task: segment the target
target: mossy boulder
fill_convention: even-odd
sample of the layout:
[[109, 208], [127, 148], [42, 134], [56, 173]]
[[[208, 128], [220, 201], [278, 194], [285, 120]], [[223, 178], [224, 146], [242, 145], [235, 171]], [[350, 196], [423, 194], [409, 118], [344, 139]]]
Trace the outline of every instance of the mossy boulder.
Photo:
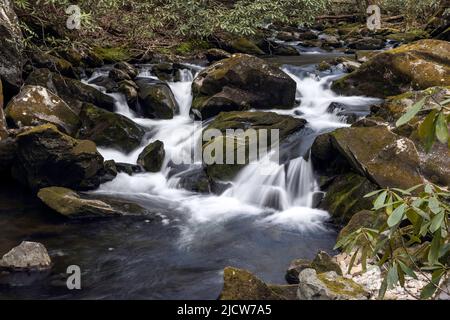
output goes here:
[[68, 187], [78, 189], [88, 189], [97, 187], [100, 183], [99, 176], [104, 171], [103, 157], [98, 153], [95, 143], [91, 141], [75, 139], [61, 132], [53, 124], [46, 124], [29, 129], [17, 135], [17, 159], [12, 167], [13, 175], [17, 180], [33, 189], [39, 189], [44, 187], [55, 186]]
[[118, 199], [95, 196], [76, 192], [70, 189], [61, 187], [47, 187], [39, 190], [38, 195], [39, 199], [50, 208], [56, 212], [64, 216], [72, 219], [91, 218], [110, 217], [128, 215], [140, 215], [147, 214], [149, 211], [134, 203]]
[[104, 110], [91, 104], [84, 104], [80, 113], [81, 123], [81, 127], [78, 133], [78, 138], [83, 139], [88, 139], [93, 141], [98, 145], [103, 147], [116, 149], [126, 153], [128, 153], [136, 149], [140, 145], [146, 131], [140, 126], [128, 118], [122, 115]]
[[[236, 136], [230, 137], [226, 135], [227, 128], [235, 130], [241, 129], [245, 132], [250, 129], [257, 130], [262, 129], [266, 129], [268, 138], [270, 138], [270, 130], [274, 129], [279, 131], [280, 145], [291, 135], [303, 129], [306, 123], [305, 120], [270, 112], [223, 112], [212, 121], [206, 129], [209, 130], [215, 129], [220, 131], [222, 135], [217, 137], [213, 137], [210, 141], [203, 144], [203, 149], [208, 148], [215, 149], [213, 148], [222, 146], [224, 149], [228, 143], [232, 143], [235, 155], [238, 147], [235, 143]], [[209, 176], [215, 180], [231, 180], [245, 164], [222, 164], [214, 163], [207, 166], [207, 172]], [[246, 163], [249, 163], [248, 153], [249, 143], [245, 143], [246, 153]]]
[[112, 111], [114, 110], [114, 99], [89, 85], [85, 84], [80, 81], [62, 76], [57, 73], [54, 73], [47, 69], [43, 68], [44, 69], [37, 69], [30, 74], [26, 81], [26, 84], [45, 87], [64, 100], [75, 112], [79, 112], [84, 102], [85, 103], [91, 103], [99, 107]]
[[380, 188], [366, 178], [354, 173], [347, 173], [349, 174], [340, 175], [334, 178], [332, 182], [326, 189], [326, 194], [319, 207], [328, 211], [331, 215], [336, 223], [343, 224], [347, 223], [353, 215], [362, 210], [371, 209], [373, 199], [368, 198], [364, 198], [365, 195]]
[[164, 146], [163, 142], [158, 140], [151, 143], [145, 148], [138, 157], [138, 164], [142, 166], [146, 171], [151, 172], [158, 172], [161, 170], [165, 157], [165, 153]]
[[96, 56], [104, 61], [104, 62], [109, 63], [113, 63], [123, 61], [127, 61], [131, 59], [131, 54], [130, 54], [128, 49], [123, 47], [95, 47], [93, 51], [96, 55]]
[[251, 40], [246, 38], [241, 37], [239, 38], [233, 39], [228, 42], [228, 45], [232, 52], [238, 53], [242, 53], [252, 55], [264, 55], [264, 51], [263, 51], [257, 46], [255, 42]]
[[221, 300], [284, 300], [284, 298], [278, 294], [266, 284], [251, 273], [246, 270], [229, 267], [224, 269], [224, 286], [219, 298]]
[[363, 300], [367, 299], [371, 296], [363, 287], [352, 280], [336, 274], [336, 272], [328, 272], [319, 274], [313, 269], [305, 269], [300, 273], [299, 277], [298, 298], [301, 300]]
[[139, 105], [135, 110], [140, 115], [147, 118], [166, 119], [172, 119], [177, 112], [179, 108], [175, 98], [169, 86], [165, 83], [148, 79], [140, 79], [136, 81], [138, 88], [138, 97]]
[[319, 251], [314, 259], [311, 264], [311, 268], [315, 269], [317, 273], [323, 273], [332, 271], [336, 272], [339, 276], [343, 275], [342, 271], [338, 263], [327, 253], [323, 251]]
[[231, 57], [231, 54], [228, 52], [224, 50], [216, 48], [213, 48], [208, 50], [204, 53], [207, 60], [211, 63], [225, 59]]
[[6, 101], [8, 101], [10, 97], [18, 92], [22, 82], [22, 73], [23, 59], [24, 41], [23, 37], [17, 16], [14, 10], [13, 2], [8, 0], [0, 0], [0, 6], [1, 10], [0, 19], [0, 80], [2, 81], [5, 88]]
[[413, 42], [418, 40], [425, 39], [429, 37], [429, 34], [425, 30], [417, 29], [416, 30], [412, 30], [405, 32], [392, 33], [387, 35], [387, 39], [400, 42], [407, 43]]
[[384, 97], [397, 95], [412, 90], [421, 90], [435, 86], [446, 86], [450, 85], [450, 59], [448, 53], [450, 50], [450, 43], [445, 41], [435, 40], [422, 40], [417, 42], [406, 45], [377, 54], [367, 62], [362, 65], [360, 69], [334, 82], [332, 88], [339, 93], [351, 95], [364, 95], [384, 98]]
[[53, 72], [59, 73], [64, 76], [72, 78], [78, 78], [77, 74], [74, 69], [72, 63], [71, 63], [65, 59], [46, 53], [34, 52], [32, 58], [32, 62], [34, 67], [39, 68], [46, 68]]
[[348, 46], [349, 48], [357, 50], [379, 50], [385, 47], [385, 41], [381, 39], [374, 38], [368, 37], [364, 37], [366, 38], [358, 39], [349, 43]]
[[419, 171], [420, 161], [418, 153], [414, 144], [411, 140], [397, 135], [391, 132], [387, 127], [381, 126], [373, 127], [355, 127], [339, 129], [331, 133], [333, 146], [344, 156], [353, 169], [361, 175], [366, 177], [382, 188], [393, 187], [407, 189], [413, 186], [424, 183]]
[[138, 76], [138, 70], [132, 65], [124, 61], [123, 61], [116, 63], [114, 66], [115, 69], [123, 71], [132, 79], [133, 79]]
[[193, 95], [194, 97], [191, 112], [197, 119], [206, 119], [214, 116], [223, 111], [230, 111], [247, 110], [252, 108], [259, 109], [269, 109], [273, 108], [282, 109], [289, 109], [293, 107], [295, 103], [296, 85], [295, 81], [278, 68], [267, 63], [263, 60], [249, 55], [241, 54], [236, 54], [231, 57], [217, 62], [212, 65], [198, 74], [193, 83]]
[[40, 86], [28, 86], [22, 88], [21, 92], [10, 101], [6, 109], [6, 120], [16, 127], [29, 126], [34, 126], [49, 123], [56, 125], [58, 129], [67, 134], [74, 135], [80, 126], [80, 120], [77, 114], [60, 98], [45, 88]]

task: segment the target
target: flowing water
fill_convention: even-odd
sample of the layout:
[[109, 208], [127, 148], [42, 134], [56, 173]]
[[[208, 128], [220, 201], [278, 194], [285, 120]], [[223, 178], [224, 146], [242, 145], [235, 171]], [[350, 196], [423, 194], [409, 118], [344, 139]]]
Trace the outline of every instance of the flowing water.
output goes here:
[[[157, 173], [143, 173], [130, 176], [121, 172], [114, 180], [100, 186], [93, 194], [130, 200], [149, 208], [158, 209], [160, 219], [154, 221], [147, 217], [121, 218], [99, 221], [65, 222], [30, 200], [19, 199], [16, 205], [5, 205], [11, 199], [7, 194], [0, 201], [0, 230], [9, 228], [5, 241], [0, 244], [0, 254], [24, 239], [40, 241], [47, 247], [55, 262], [52, 273], [38, 278], [14, 278], [14, 287], [4, 287], [0, 278], [0, 297], [15, 298], [125, 298], [160, 299], [215, 299], [221, 291], [223, 268], [230, 265], [250, 270], [267, 282], [284, 283], [284, 272], [293, 258], [312, 258], [318, 249], [331, 251], [337, 234], [326, 222], [329, 217], [327, 212], [313, 207], [320, 192], [309, 157], [308, 151], [316, 135], [347, 125], [344, 117], [327, 109], [331, 102], [343, 103], [351, 110], [364, 115], [374, 100], [369, 98], [336, 96], [329, 88], [331, 81], [342, 74], [337, 70], [330, 74], [316, 72], [313, 66], [282, 65], [283, 70], [296, 80], [298, 107], [291, 110], [271, 110], [279, 113], [307, 119], [307, 127], [281, 149], [281, 163], [271, 163], [269, 175], [257, 174], [266, 158], [246, 166], [231, 183], [231, 188], [219, 195], [208, 195], [189, 192], [180, 187], [180, 175], [200, 168], [201, 162], [183, 166], [182, 172], [172, 173], [171, 164], [174, 160], [190, 156], [193, 148], [201, 137], [201, 124], [196, 123], [188, 116], [192, 99], [191, 86], [194, 75], [202, 68], [187, 64], [180, 81], [168, 83], [179, 105], [179, 112], [172, 120], [154, 120], [140, 118], [129, 108], [122, 94], [111, 94], [116, 100], [116, 112], [126, 116], [149, 130], [148, 136], [139, 148], [127, 155], [112, 149], [98, 148], [105, 159], [113, 159], [117, 162], [136, 163], [139, 154], [148, 143], [158, 139], [165, 143], [166, 156], [162, 170]], [[69, 264], [79, 265], [83, 272], [83, 290], [71, 293], [64, 288], [63, 273]], [[153, 77], [148, 68], [142, 67], [140, 77]], [[103, 71], [97, 71], [92, 77], [100, 76]], [[32, 286], [22, 284], [34, 281]]]

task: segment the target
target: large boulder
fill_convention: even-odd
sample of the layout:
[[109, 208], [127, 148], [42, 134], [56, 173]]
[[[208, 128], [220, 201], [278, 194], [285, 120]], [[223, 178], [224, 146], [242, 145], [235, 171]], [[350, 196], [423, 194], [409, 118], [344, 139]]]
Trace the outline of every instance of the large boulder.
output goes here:
[[[218, 146], [223, 145], [224, 149], [228, 143], [232, 143], [235, 154], [238, 147], [234, 144], [236, 136], [230, 137], [226, 135], [227, 128], [235, 130], [241, 129], [245, 132], [250, 129], [256, 130], [263, 129], [267, 129], [268, 140], [272, 129], [279, 130], [279, 141], [281, 145], [290, 135], [304, 128], [306, 121], [303, 119], [294, 118], [290, 116], [281, 115], [271, 112], [223, 112], [212, 121], [206, 129], [207, 130], [217, 129], [221, 132], [223, 136], [215, 137], [203, 144], [203, 150], [207, 147], [214, 149], [214, 146]], [[214, 163], [207, 165], [207, 172], [209, 176], [215, 180], [227, 180], [232, 179], [243, 166], [243, 164], [224, 164]], [[246, 164], [249, 163], [248, 152], [246, 152]], [[246, 150], [250, 147], [246, 142]]]
[[161, 170], [165, 157], [165, 153], [164, 146], [163, 142], [158, 140], [151, 143], [146, 147], [144, 149], [138, 157], [137, 163], [143, 167], [146, 171], [151, 172], [158, 172]]
[[[432, 148], [428, 152], [424, 149], [424, 145], [418, 135], [418, 127], [424, 121], [430, 110], [423, 110], [416, 115], [410, 122], [394, 130], [398, 134], [406, 137], [413, 141], [419, 153], [420, 163], [420, 167], [423, 175], [431, 182], [445, 186], [450, 184], [450, 163], [449, 150], [445, 144], [436, 142]], [[381, 107], [374, 110], [374, 116], [379, 117], [393, 126], [395, 126], [395, 122], [413, 105], [425, 97], [428, 97], [426, 101], [427, 108], [438, 107], [438, 103], [442, 103], [450, 94], [450, 87], [433, 87], [420, 91], [412, 91], [386, 99], [384, 103]]]
[[424, 183], [419, 171], [420, 161], [419, 156], [414, 143], [410, 140], [392, 133], [387, 127], [381, 126], [373, 127], [355, 127], [339, 129], [331, 133], [333, 146], [345, 158], [355, 171], [372, 181], [382, 188], [393, 187], [407, 189], [413, 186]]
[[18, 95], [13, 98], [9, 103], [5, 111], [7, 120], [16, 127], [41, 125], [42, 124], [51, 123], [57, 126], [59, 130], [70, 135], [74, 135], [78, 129], [80, 124], [80, 120], [77, 114], [60, 98], [45, 88], [40, 86], [25, 86]]
[[34, 67], [39, 68], [46, 68], [53, 72], [55, 72], [67, 77], [72, 78], [77, 78], [78, 76], [74, 69], [72, 64], [68, 61], [62, 58], [52, 55], [48, 53], [35, 52], [32, 56], [32, 62]]
[[269, 109], [273, 108], [282, 109], [289, 109], [293, 107], [295, 103], [296, 85], [295, 81], [278, 68], [267, 63], [263, 60], [249, 55], [241, 54], [236, 54], [231, 57], [217, 62], [212, 65], [198, 74], [193, 83], [193, 101], [191, 111], [197, 119], [206, 119], [214, 116], [223, 111], [239, 111], [251, 109]]
[[41, 243], [33, 242], [23, 241], [20, 245], [12, 249], [7, 253], [0, 259], [0, 269], [3, 268], [8, 270], [17, 271], [41, 271], [50, 269], [52, 264], [50, 256], [49, 256], [46, 248]]
[[58, 213], [66, 217], [79, 219], [82, 218], [91, 218], [110, 217], [126, 215], [139, 215], [146, 214], [147, 210], [134, 203], [117, 199], [105, 198], [96, 198], [93, 195], [81, 194], [69, 189], [61, 187], [49, 187], [39, 190], [38, 197], [49, 207]]
[[19, 91], [19, 89], [22, 83], [22, 69], [23, 63], [22, 52], [24, 48], [24, 43], [22, 34], [17, 16], [14, 11], [13, 6], [13, 2], [9, 0], [0, 0], [0, 79], [3, 83], [7, 94], [6, 101]]
[[298, 298], [301, 300], [363, 300], [368, 299], [370, 295], [363, 287], [352, 280], [336, 274], [336, 272], [317, 273], [314, 269], [305, 269], [300, 273], [299, 277]]
[[284, 298], [278, 294], [267, 285], [247, 270], [239, 269], [230, 267], [224, 268], [224, 286], [219, 298], [221, 300], [284, 300]]
[[128, 153], [139, 147], [146, 131], [143, 128], [126, 117], [122, 115], [107, 111], [90, 104], [84, 104], [81, 110], [80, 115], [82, 125], [78, 133], [78, 138], [91, 140], [95, 142], [98, 146], [117, 149], [123, 152]]
[[175, 98], [169, 86], [165, 83], [148, 79], [140, 79], [136, 81], [138, 88], [138, 98], [139, 104], [136, 110], [140, 116], [149, 118], [164, 119], [172, 119], [178, 110], [178, 106]]
[[110, 111], [114, 111], [114, 98], [103, 93], [93, 87], [83, 83], [80, 81], [62, 76], [58, 73], [54, 73], [47, 69], [43, 68], [44, 69], [37, 69], [30, 74], [26, 80], [26, 84], [31, 85], [35, 85], [45, 87], [64, 100], [75, 112], [79, 112], [84, 102], [85, 103], [90, 103]]
[[13, 169], [13, 176], [19, 181], [33, 189], [37, 189], [50, 186], [60, 186], [69, 187], [77, 189], [87, 189], [97, 187], [100, 183], [98, 176], [104, 169], [103, 158], [97, 151], [95, 143], [91, 141], [75, 139], [61, 132], [52, 124], [46, 124], [29, 129], [17, 135], [17, 159], [14, 164]]
[[350, 95], [364, 95], [378, 97], [384, 97], [396, 95], [412, 90], [424, 89], [434, 86], [446, 86], [450, 85], [450, 58], [448, 54], [450, 51], [450, 43], [445, 41], [435, 40], [423, 40], [386, 51], [378, 54], [362, 65], [360, 69], [334, 82], [332, 88], [337, 92]]

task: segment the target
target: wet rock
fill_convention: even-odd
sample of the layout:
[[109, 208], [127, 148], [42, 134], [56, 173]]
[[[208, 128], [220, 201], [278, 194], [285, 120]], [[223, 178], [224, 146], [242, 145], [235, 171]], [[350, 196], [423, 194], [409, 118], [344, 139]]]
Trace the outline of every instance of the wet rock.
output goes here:
[[269, 55], [288, 56], [299, 56], [300, 54], [298, 50], [293, 47], [293, 46], [281, 43], [266, 39], [263, 39], [258, 45], [265, 53]]
[[58, 187], [50, 187], [39, 190], [38, 197], [49, 207], [58, 213], [69, 218], [79, 219], [82, 218], [91, 218], [110, 217], [126, 215], [140, 215], [148, 213], [147, 210], [134, 203], [118, 199], [107, 198], [103, 198], [76, 192], [70, 189]]
[[71, 78], [78, 78], [77, 74], [74, 69], [72, 64], [68, 61], [62, 58], [54, 56], [50, 54], [46, 53], [34, 52], [32, 58], [33, 66], [37, 68], [46, 68], [53, 72], [58, 73], [64, 76]]
[[336, 272], [330, 272], [319, 274], [313, 269], [305, 269], [300, 273], [299, 277], [298, 298], [301, 300], [363, 300], [367, 299], [370, 295], [363, 287], [352, 280], [343, 277], [336, 274]]
[[296, 83], [286, 74], [278, 68], [268, 64], [263, 60], [252, 56], [241, 54], [235, 54], [230, 58], [219, 61], [201, 72], [196, 78], [193, 83], [193, 92], [194, 98], [191, 111], [197, 119], [206, 119], [214, 116], [222, 111], [245, 110], [253, 108], [260, 109], [268, 109], [273, 108], [288, 109], [293, 107], [295, 103]]
[[342, 47], [342, 44], [338, 36], [325, 34], [318, 36], [322, 43], [322, 48], [338, 48]]
[[188, 170], [175, 175], [173, 177], [178, 179], [178, 186], [189, 191], [200, 193], [212, 193], [212, 183], [210, 179], [203, 168], [197, 168], [199, 169]]
[[297, 259], [292, 261], [287, 271], [286, 270], [285, 278], [288, 284], [298, 284], [299, 282], [299, 277], [298, 279], [300, 272], [301, 272], [306, 269], [311, 268], [311, 261], [309, 260], [301, 259]]
[[122, 61], [115, 64], [114, 67], [115, 69], [120, 70], [124, 72], [132, 79], [134, 79], [138, 74], [138, 70], [132, 65], [126, 62]]
[[37, 189], [50, 186], [61, 186], [79, 189], [88, 189], [97, 187], [99, 183], [97, 175], [104, 169], [103, 158], [97, 151], [95, 143], [85, 140], [78, 140], [62, 133], [53, 125], [49, 124], [35, 127], [20, 133], [17, 137], [17, 159], [13, 166], [13, 176], [20, 182], [34, 189]]
[[40, 86], [28, 86], [22, 88], [21, 92], [11, 100], [6, 109], [6, 117], [9, 122], [16, 127], [29, 126], [34, 126], [49, 123], [56, 125], [58, 129], [67, 134], [74, 135], [78, 129], [80, 124], [80, 120], [77, 114], [60, 98], [45, 88]]
[[9, 0], [0, 0], [0, 8], [2, 8], [0, 16], [0, 79], [3, 83], [6, 97], [4, 98], [8, 102], [12, 95], [17, 93], [22, 83], [22, 71], [23, 61], [22, 54], [24, 47], [24, 42], [18, 19], [16, 14], [14, 11], [13, 2]]
[[329, 272], [331, 271], [336, 273], [337, 275], [342, 276], [343, 274], [341, 269], [337, 262], [325, 252], [323, 251], [319, 251], [314, 259], [311, 264], [311, 268], [312, 268], [317, 271], [316, 272], [320, 274], [321, 273]]
[[[203, 149], [216, 146], [221, 144], [225, 147], [226, 143], [233, 143], [234, 152], [236, 153], [237, 146], [234, 142], [236, 137], [226, 137], [226, 131], [228, 129], [241, 129], [245, 131], [249, 129], [267, 129], [267, 136], [270, 137], [270, 129], [279, 129], [279, 140], [281, 145], [291, 135], [299, 131], [305, 127], [306, 120], [294, 118], [290, 116], [281, 115], [271, 112], [223, 112], [212, 121], [206, 129], [216, 129], [221, 131], [225, 136], [213, 137], [210, 141], [203, 144]], [[207, 165], [207, 172], [208, 176], [215, 180], [231, 180], [244, 165], [239, 164], [214, 164]], [[246, 164], [249, 161], [248, 156], [249, 152], [246, 152]], [[245, 149], [250, 148], [249, 144], [245, 144]]]
[[228, 42], [227, 45], [232, 52], [237, 53], [242, 53], [252, 55], [264, 55], [264, 52], [251, 40], [246, 38], [240, 37], [242, 38], [233, 39]]
[[134, 82], [129, 80], [126, 80], [119, 83], [118, 91], [125, 95], [128, 105], [134, 107], [132, 108], [136, 108], [135, 106], [137, 102], [138, 96], [138, 87]]
[[157, 82], [147, 79], [140, 79], [135, 82], [139, 88], [138, 92], [139, 102], [139, 107], [135, 110], [141, 115], [148, 118], [165, 119], [172, 119], [178, 110], [178, 106], [175, 98], [170, 88], [167, 84], [161, 82]]
[[104, 110], [91, 104], [84, 104], [80, 113], [80, 117], [82, 125], [78, 133], [78, 138], [92, 140], [98, 145], [103, 147], [112, 148], [128, 153], [134, 150], [140, 145], [145, 133], [144, 129], [126, 117], [122, 115]]
[[97, 77], [96, 77], [88, 82], [89, 84], [98, 86], [103, 87], [106, 91], [108, 93], [115, 92], [119, 91], [119, 86], [117, 82], [112, 79], [108, 76], [101, 75]]
[[359, 50], [379, 50], [385, 47], [385, 43], [386, 42], [381, 39], [374, 38], [370, 38], [366, 37], [366, 38], [359, 39], [355, 41], [348, 44], [348, 47], [352, 49]]
[[158, 172], [161, 170], [165, 157], [165, 153], [164, 146], [163, 142], [157, 140], [157, 141], [150, 143], [141, 153], [138, 158], [138, 164], [145, 168], [146, 171], [151, 172]]
[[45, 247], [40, 243], [23, 241], [20, 245], [14, 248], [3, 256], [0, 260], [0, 268], [15, 271], [39, 271], [46, 270], [50, 269], [52, 264], [51, 259]]
[[326, 194], [319, 207], [331, 213], [334, 223], [343, 224], [348, 222], [354, 214], [363, 210], [367, 210], [371, 209], [373, 205], [372, 202], [374, 199], [363, 197], [367, 194], [380, 188], [371, 182], [366, 178], [353, 173], [348, 173], [346, 174], [337, 176], [326, 189]]
[[364, 95], [376, 97], [384, 97], [397, 95], [412, 90], [420, 90], [435, 86], [446, 86], [450, 85], [450, 60], [447, 55], [450, 50], [450, 43], [445, 41], [433, 40], [422, 40], [411, 44], [406, 45], [377, 54], [356, 71], [333, 83], [332, 88], [337, 92], [348, 95]]
[[124, 71], [119, 69], [113, 68], [109, 73], [109, 79], [110, 77], [113, 81], [118, 82], [126, 80], [131, 80], [131, 77]]
[[159, 80], [164, 81], [173, 81], [175, 77], [177, 69], [175, 65], [171, 63], [165, 62], [164, 63], [160, 63], [153, 66], [152, 68], [152, 72], [157, 76]]
[[317, 70], [320, 71], [326, 71], [332, 68], [332, 66], [329, 62], [323, 61], [317, 66]]
[[230, 267], [224, 268], [224, 286], [219, 298], [221, 300], [284, 300], [281, 296], [276, 293], [267, 285], [248, 271]]
[[77, 80], [64, 77], [47, 69], [37, 69], [30, 74], [26, 81], [26, 84], [31, 85], [41, 86], [46, 88], [64, 100], [75, 112], [79, 112], [84, 102], [85, 103], [90, 103], [110, 111], [114, 111], [114, 99], [96, 89]]
[[210, 49], [205, 52], [206, 59], [211, 63], [225, 59], [231, 57], [231, 55], [230, 53], [226, 51], [221, 49], [213, 48], [214, 49]]
[[129, 175], [137, 174], [138, 173], [142, 173], [146, 171], [139, 165], [130, 164], [126, 163], [115, 163], [117, 171], [121, 173], [125, 173]]

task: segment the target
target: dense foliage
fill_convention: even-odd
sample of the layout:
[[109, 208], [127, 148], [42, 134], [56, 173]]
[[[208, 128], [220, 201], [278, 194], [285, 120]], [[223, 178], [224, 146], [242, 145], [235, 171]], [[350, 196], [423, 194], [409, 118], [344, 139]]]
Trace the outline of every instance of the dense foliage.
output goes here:
[[426, 23], [431, 16], [435, 13], [443, 1], [441, 0], [381, 0], [380, 5], [384, 10], [393, 14], [400, 14], [404, 15], [407, 20], [410, 24], [415, 24]]
[[[148, 31], [157, 32], [173, 32], [184, 36], [205, 37], [217, 32], [222, 31], [240, 35], [254, 35], [257, 29], [271, 23], [287, 23], [296, 24], [313, 22], [315, 17], [327, 8], [328, 0], [249, 0], [227, 1], [205, 0], [157, 0], [137, 1], [103, 0], [96, 1], [88, 0], [82, 0], [77, 3], [82, 9], [85, 26], [95, 26], [105, 15], [116, 18], [119, 24], [127, 24], [132, 17], [137, 25], [143, 17], [146, 22], [145, 27]], [[66, 0], [48, 0], [44, 1], [34, 0], [16, 0], [16, 7], [26, 10], [30, 10], [33, 14], [46, 13], [51, 13], [46, 7], [51, 6], [63, 9], [73, 2]], [[61, 14], [65, 11], [57, 10], [52, 12]], [[119, 9], [122, 14], [117, 14]]]

